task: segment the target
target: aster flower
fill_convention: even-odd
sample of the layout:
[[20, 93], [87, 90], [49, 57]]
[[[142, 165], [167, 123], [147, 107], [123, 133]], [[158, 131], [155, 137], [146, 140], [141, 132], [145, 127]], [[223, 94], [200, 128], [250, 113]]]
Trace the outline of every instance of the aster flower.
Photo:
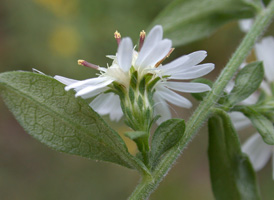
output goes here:
[[[248, 138], [242, 147], [242, 151], [246, 153], [249, 157], [254, 168], [257, 171], [261, 170], [272, 156], [273, 168], [273, 173], [272, 175], [274, 180], [274, 146], [266, 144], [262, 139], [259, 133], [257, 133]], [[273, 95], [274, 95], [271, 91], [271, 85], [274, 84], [274, 57], [273, 59], [274, 51], [274, 37], [266, 37], [261, 40], [261, 42], [255, 45], [255, 52], [257, 59], [263, 61], [265, 73], [265, 81], [264, 79], [260, 87], [263, 92], [265, 92], [268, 97], [273, 99]], [[243, 129], [251, 125], [251, 123], [248, 118], [245, 117], [242, 113], [236, 112], [232, 112], [230, 115], [234, 124], [236, 129], [239, 130]], [[254, 93], [247, 99], [249, 100], [241, 103], [245, 105], [251, 104], [255, 104], [259, 98], [258, 93]]]
[[76, 93], [76, 97], [80, 96], [85, 99], [95, 97], [90, 104], [95, 111], [102, 115], [109, 115], [112, 120], [118, 121], [124, 114], [128, 122], [133, 129], [136, 129], [135, 122], [140, 121], [138, 125], [145, 123], [150, 123], [154, 120], [145, 120], [149, 116], [151, 119], [158, 115], [161, 116], [158, 123], [171, 118], [168, 102], [177, 106], [187, 108], [193, 106], [189, 100], [174, 91], [193, 93], [198, 93], [211, 90], [208, 85], [200, 83], [179, 82], [170, 80], [181, 80], [194, 79], [207, 74], [214, 69], [214, 64], [209, 63], [205, 64], [199, 64], [206, 56], [206, 51], [198, 51], [178, 58], [172, 62], [164, 65], [161, 64], [169, 55], [173, 51], [171, 39], [163, 39], [163, 31], [162, 26], [156, 25], [149, 33], [146, 38], [144, 30], [140, 33], [139, 51], [136, 51], [130, 38], [122, 38], [118, 32], [114, 32], [118, 45], [118, 50], [115, 56], [107, 56], [113, 60], [112, 65], [106, 68], [97, 66], [82, 60], [78, 61], [79, 64], [93, 68], [100, 72], [98, 77], [80, 81], [74, 80], [59, 76], [55, 76], [56, 79], [66, 85], [65, 90], [75, 89]]

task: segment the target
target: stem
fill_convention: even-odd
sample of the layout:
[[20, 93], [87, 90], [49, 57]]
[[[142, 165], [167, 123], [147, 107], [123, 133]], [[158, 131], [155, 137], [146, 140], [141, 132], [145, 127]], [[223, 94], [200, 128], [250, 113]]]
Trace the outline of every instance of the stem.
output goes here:
[[136, 200], [147, 199], [149, 196], [157, 187], [181, 153], [189, 141], [194, 137], [198, 130], [211, 114], [211, 109], [219, 99], [229, 81], [242, 63], [254, 45], [257, 39], [264, 31], [270, 23], [272, 18], [274, 14], [274, 0], [272, 0], [267, 8], [261, 11], [257, 17], [254, 23], [249, 32], [245, 37], [220, 75], [213, 86], [212, 90], [204, 99], [195, 111], [192, 116], [187, 123], [185, 135], [175, 146], [166, 153], [159, 163], [156, 168], [152, 173], [153, 179], [147, 179], [144, 177], [129, 198], [131, 200]]

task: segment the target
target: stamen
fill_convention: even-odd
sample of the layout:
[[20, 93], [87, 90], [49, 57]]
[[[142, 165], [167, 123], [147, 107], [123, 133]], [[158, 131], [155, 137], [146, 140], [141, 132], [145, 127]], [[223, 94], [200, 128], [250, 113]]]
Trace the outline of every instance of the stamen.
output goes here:
[[121, 38], [121, 34], [116, 30], [114, 34], [114, 38], [116, 39], [118, 46], [120, 44]]
[[169, 57], [174, 50], [176, 48], [171, 48], [167, 55], [161, 60], [160, 61], [156, 63], [155, 67], [157, 68], [165, 59]]
[[144, 30], [143, 29], [140, 33], [139, 46], [139, 51], [140, 51], [143, 45], [145, 38], [146, 34]]
[[80, 65], [94, 69], [98, 70], [99, 68], [99, 66], [95, 65], [84, 60], [80, 60], [82, 59], [78, 60], [78, 65]]

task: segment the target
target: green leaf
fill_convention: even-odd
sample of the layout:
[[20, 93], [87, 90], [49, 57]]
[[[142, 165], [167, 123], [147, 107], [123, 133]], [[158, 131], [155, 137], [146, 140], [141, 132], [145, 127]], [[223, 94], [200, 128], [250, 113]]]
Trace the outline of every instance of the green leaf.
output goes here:
[[248, 97], [258, 89], [264, 77], [264, 70], [262, 62], [253, 62], [244, 67], [238, 74], [235, 80], [235, 84], [234, 87], [230, 93], [228, 97], [228, 100], [231, 105], [234, 105], [242, 101]]
[[142, 131], [134, 131], [132, 132], [127, 132], [126, 131], [125, 136], [131, 139], [132, 140], [133, 140], [137, 139], [146, 135], [146, 132]]
[[246, 108], [241, 110], [251, 121], [254, 127], [255, 127], [262, 137], [265, 143], [266, 143], [270, 145], [274, 145], [274, 127], [272, 122], [263, 115], [258, 112], [254, 109], [250, 107], [244, 107]]
[[259, 8], [253, 4], [244, 0], [175, 0], [166, 7], [156, 18], [150, 27], [160, 23], [163, 26], [165, 37], [172, 39], [174, 46], [177, 46], [189, 43], [209, 36], [219, 28], [223, 25], [233, 20], [238, 20], [244, 18], [249, 18], [253, 17], [255, 13]]
[[208, 152], [210, 168], [210, 175], [211, 179], [212, 187], [216, 200], [259, 200], [260, 198], [258, 188], [254, 171], [250, 162], [248, 158], [245, 154], [241, 152], [241, 148], [238, 136], [231, 122], [229, 116], [225, 112], [221, 110], [217, 114], [210, 118], [208, 122], [209, 136], [209, 145]]
[[5, 102], [16, 118], [26, 131], [35, 138], [41, 142], [58, 151], [81, 156], [96, 160], [108, 161], [125, 166], [125, 167], [141, 169], [141, 165], [128, 151], [124, 142], [118, 134], [108, 126], [98, 114], [92, 110], [86, 102], [81, 98], [75, 98], [73, 91], [65, 92], [64, 85], [51, 77], [39, 74], [27, 72], [7, 72], [0, 74], [0, 88], [1, 94]]
[[162, 123], [156, 130], [152, 138], [151, 145], [151, 157], [150, 159], [152, 166], [156, 166], [155, 165], [162, 154], [163, 154], [177, 143], [183, 135], [185, 130], [185, 123], [183, 119], [171, 119]]
[[[201, 83], [206, 84], [212, 88], [213, 84], [210, 80], [203, 78], [200, 78], [196, 79], [190, 82], [199, 83]], [[204, 92], [198, 93], [191, 93], [191, 94], [196, 100], [201, 101], [202, 101], [205, 96], [207, 95], [208, 91]]]

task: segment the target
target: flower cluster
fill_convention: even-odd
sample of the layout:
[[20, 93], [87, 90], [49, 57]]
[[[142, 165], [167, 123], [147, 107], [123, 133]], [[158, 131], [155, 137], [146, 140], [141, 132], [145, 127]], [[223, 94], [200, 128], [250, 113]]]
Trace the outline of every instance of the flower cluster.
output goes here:
[[[199, 93], [211, 90], [209, 86], [201, 83], [179, 82], [181, 80], [194, 79], [207, 74], [214, 69], [214, 64], [210, 63], [203, 64], [199, 64], [207, 55], [205, 51], [199, 51], [186, 55], [182, 56], [171, 62], [163, 65], [162, 63], [170, 54], [173, 50], [171, 40], [167, 39], [163, 39], [163, 31], [162, 26], [157, 25], [146, 36], [144, 31], [141, 31], [138, 52], [134, 46], [131, 39], [127, 37], [122, 38], [118, 32], [115, 32], [115, 37], [118, 43], [118, 50], [115, 56], [107, 56], [113, 60], [112, 65], [106, 68], [95, 65], [82, 60], [77, 61], [79, 64], [93, 68], [100, 72], [98, 77], [80, 81], [58, 76], [54, 78], [66, 85], [65, 90], [75, 89], [76, 93], [76, 97], [80, 96], [85, 99], [95, 97], [90, 104], [95, 111], [102, 115], [110, 114], [110, 119], [118, 121], [125, 114], [126, 120], [130, 127], [136, 130], [138, 126], [144, 126], [143, 129], [147, 129], [153, 121], [161, 122], [171, 118], [168, 102], [177, 106], [187, 108], [193, 106], [189, 100], [175, 92]], [[155, 117], [160, 115], [160, 118]]]

